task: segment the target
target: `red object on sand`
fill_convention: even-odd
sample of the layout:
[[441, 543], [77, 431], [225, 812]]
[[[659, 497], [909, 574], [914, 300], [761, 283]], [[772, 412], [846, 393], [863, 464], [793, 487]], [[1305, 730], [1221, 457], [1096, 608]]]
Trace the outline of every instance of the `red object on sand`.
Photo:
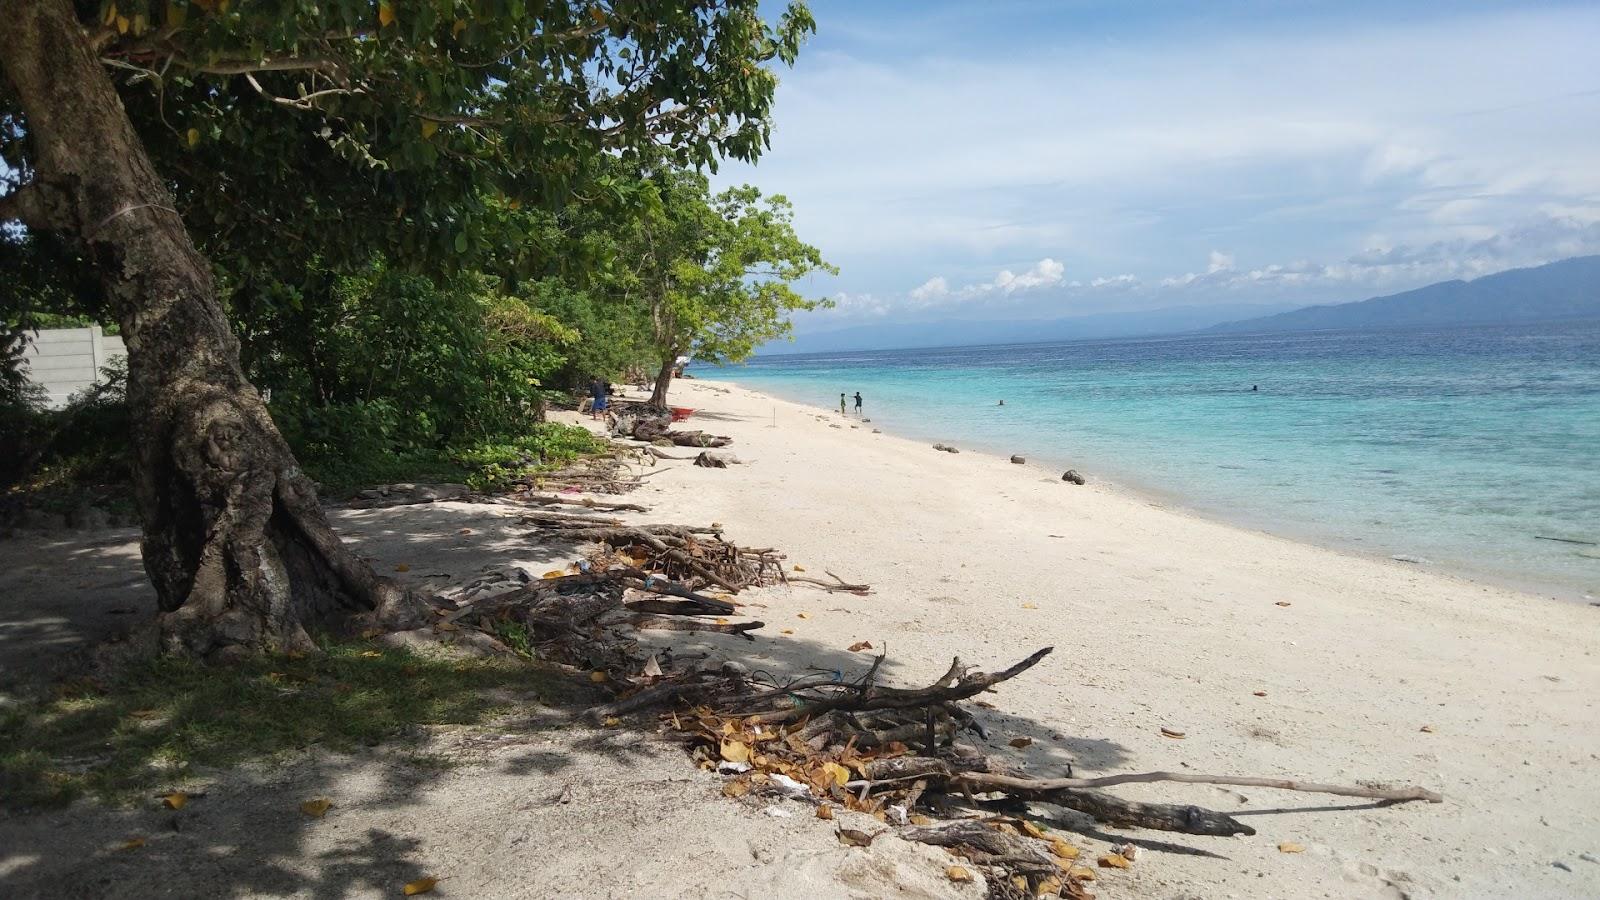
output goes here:
[[678, 407], [669, 407], [672, 422], [678, 422], [687, 419], [696, 410], [692, 408]]

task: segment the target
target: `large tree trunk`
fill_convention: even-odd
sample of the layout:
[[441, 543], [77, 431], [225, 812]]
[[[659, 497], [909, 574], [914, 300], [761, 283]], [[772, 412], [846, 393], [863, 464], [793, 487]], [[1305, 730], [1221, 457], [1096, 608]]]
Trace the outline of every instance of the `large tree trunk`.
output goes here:
[[239, 648], [298, 648], [308, 644], [308, 633], [338, 630], [359, 613], [376, 610], [393, 620], [417, 615], [416, 603], [348, 551], [328, 525], [313, 491], [239, 364], [238, 347], [216, 295], [209, 265], [192, 244], [166, 184], [159, 178], [67, 0], [0, 1], [0, 65], [22, 107], [35, 179], [5, 205], [32, 229], [54, 230], [77, 242], [96, 267], [129, 349], [129, 389], [145, 567], [158, 593], [165, 649], [196, 654], [237, 653]]
[[653, 391], [650, 400], [650, 405], [658, 407], [666, 407], [668, 394], [676, 366], [676, 356], [668, 358], [663, 364], [655, 378]]

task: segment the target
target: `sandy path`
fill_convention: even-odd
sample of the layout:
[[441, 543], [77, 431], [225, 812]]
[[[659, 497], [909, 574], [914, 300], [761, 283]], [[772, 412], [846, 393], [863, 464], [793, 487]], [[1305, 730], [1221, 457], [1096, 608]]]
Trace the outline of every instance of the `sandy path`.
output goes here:
[[[989, 668], [1007, 664], [1045, 643], [1058, 648], [1043, 664], [1000, 691], [994, 750], [1019, 756], [1041, 775], [1070, 760], [1079, 774], [1155, 769], [1419, 783], [1446, 793], [1447, 804], [1332, 811], [1338, 798], [1204, 787], [1129, 786], [1124, 796], [1184, 800], [1229, 810], [1260, 831], [1253, 839], [1168, 838], [1187, 852], [1151, 852], [1120, 886], [1161, 896], [1596, 896], [1600, 886], [1600, 778], [1597, 767], [1600, 610], [1447, 577], [1409, 564], [1360, 558], [1204, 520], [1100, 487], [1067, 485], [1053, 473], [979, 453], [944, 454], [830, 413], [707, 382], [677, 382], [673, 402], [701, 409], [691, 423], [736, 438], [731, 449], [747, 464], [726, 470], [680, 468], [654, 476], [639, 497], [658, 520], [721, 521], [738, 541], [784, 548], [793, 562], [875, 584], [873, 596], [775, 596], [763, 618], [816, 648], [841, 648], [861, 638], [889, 648], [898, 677], [919, 683], [942, 671], [952, 654]], [[1037, 739], [1025, 752], [1004, 746], [1017, 733]], [[1303, 855], [1277, 852], [1285, 839], [1306, 845]], [[1181, 742], [1160, 736], [1163, 724], [1188, 733]]]

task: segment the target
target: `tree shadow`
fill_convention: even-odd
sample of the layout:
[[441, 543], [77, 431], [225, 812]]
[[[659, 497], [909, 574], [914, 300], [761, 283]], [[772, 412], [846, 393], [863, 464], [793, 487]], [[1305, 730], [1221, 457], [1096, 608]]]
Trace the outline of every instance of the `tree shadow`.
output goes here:
[[[393, 724], [373, 729], [372, 742], [339, 748], [318, 737], [228, 755], [222, 767], [145, 780], [124, 808], [86, 800], [64, 810], [0, 812], [0, 894], [17, 897], [174, 895], [227, 897], [298, 892], [320, 897], [396, 893], [400, 884], [450, 868], [427, 837], [463, 805], [475, 816], [514, 822], [531, 815], [607, 816], [606, 808], [571, 801], [575, 785], [600, 796], [616, 785], [660, 782], [664, 771], [700, 778], [681, 750], [646, 737], [659, 724], [653, 715], [629, 717], [621, 728], [592, 728], [577, 713], [602, 697], [582, 678], [569, 692], [536, 690], [504, 716], [493, 714], [492, 684], [466, 679], [453, 683], [428, 719], [454, 724], [421, 726], [396, 711], [404, 692], [423, 683], [385, 654], [369, 659], [357, 653], [351, 665], [374, 665], [373, 678], [348, 674], [322, 680], [284, 664], [282, 690], [336, 690], [347, 683], [356, 694], [327, 713]], [[516, 565], [538, 578], [542, 568], [562, 568], [579, 555], [571, 545], [538, 543], [519, 520], [523, 507], [438, 503], [381, 510], [329, 510], [336, 527], [383, 573], [448, 595], [487, 572]], [[800, 608], [849, 603], [847, 598], [800, 585], [760, 590], [745, 611], [770, 623], [752, 639], [700, 632], [639, 632], [641, 650], [672, 651], [677, 659], [737, 660], [755, 677], [775, 686], [818, 672], [848, 683], [864, 676], [874, 655], [782, 633], [778, 621]], [[13, 658], [97, 639], [94, 585], [119, 585], [143, 575], [125, 542], [97, 546], [68, 540], [59, 546], [31, 545], [45, 567], [83, 575], [87, 586], [58, 599], [64, 631], [31, 635], [20, 603], [2, 606], [0, 654]], [[1133, 761], [1130, 749], [1110, 739], [1061, 733], [1060, 727], [1003, 709], [968, 703], [989, 736], [964, 733], [959, 740], [1028, 774], [1044, 777], [1117, 771]], [[1042, 822], [1112, 844], [1129, 841], [1156, 852], [1215, 857], [1216, 839], [1114, 834], [1080, 815], [1047, 807]], [[911, 665], [890, 653], [878, 671], [882, 683], [921, 688], [943, 673], [945, 664]], [[178, 810], [161, 809], [154, 792], [194, 779], [205, 793]], [[128, 705], [112, 729], [173, 728], [190, 714], [179, 711], [146, 722]], [[1012, 664], [1036, 647], [1019, 647], [1005, 658], [969, 658], [963, 662], [990, 671]], [[260, 704], [267, 693], [224, 698], [204, 693], [191, 701], [195, 705]], [[301, 801], [330, 798], [335, 807], [321, 820], [299, 810]], [[1016, 679], [1019, 686], [1062, 661], [1053, 655]], [[1371, 808], [1362, 806], [1243, 811], [1232, 815]], [[90, 765], [104, 747], [86, 746], [72, 765]], [[396, 691], [372, 685], [391, 674]]]

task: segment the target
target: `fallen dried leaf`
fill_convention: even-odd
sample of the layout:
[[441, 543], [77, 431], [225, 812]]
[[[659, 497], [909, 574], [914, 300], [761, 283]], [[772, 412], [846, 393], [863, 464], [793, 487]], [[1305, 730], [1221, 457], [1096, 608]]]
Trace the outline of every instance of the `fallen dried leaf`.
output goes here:
[[1057, 857], [1068, 860], [1076, 859], [1080, 855], [1081, 851], [1074, 846], [1059, 838], [1053, 838], [1051, 841], [1052, 851]]
[[816, 812], [816, 818], [826, 820], [832, 820], [834, 816], [832, 807], [826, 804], [822, 804], [817, 807]]
[[601, 670], [595, 670], [590, 673], [590, 681], [596, 683], [602, 683], [608, 680], [609, 677], [605, 671]]
[[331, 806], [331, 801], [324, 798], [320, 798], [302, 802], [299, 807], [304, 814], [311, 817], [320, 819], [324, 816], [326, 812]]
[[1088, 881], [1092, 881], [1096, 880], [1096, 873], [1092, 869], [1082, 866], [1073, 866], [1068, 871], [1069, 877], [1080, 880]]
[[803, 565], [795, 564], [793, 567], [793, 571], [798, 572], [805, 572], [806, 570]]
[[1131, 865], [1130, 861], [1118, 853], [1108, 853], [1098, 857], [1097, 864], [1103, 868], [1112, 868], [1127, 869]]
[[1433, 733], [1435, 729], [1432, 725], [1423, 725], [1420, 729], [1421, 732], [1428, 733]]
[[1040, 880], [1037, 885], [1035, 891], [1035, 897], [1054, 897], [1059, 896], [1063, 885], [1061, 879], [1053, 877], [1047, 877]]
[[1304, 852], [1305, 847], [1297, 842], [1284, 841], [1277, 846], [1281, 853], [1299, 853]]
[[1020, 820], [1022, 831], [1032, 837], [1042, 839], [1048, 839], [1047, 834], [1033, 822], [1025, 819]]
[[823, 765], [823, 769], [831, 778], [834, 784], [843, 788], [850, 779], [850, 774], [848, 769], [842, 765], [834, 762], [828, 762]]
[[1139, 851], [1137, 846], [1131, 843], [1126, 843], [1118, 848], [1116, 852], [1130, 862], [1135, 861]]
[[859, 652], [865, 650], [870, 650], [874, 648], [870, 641], [863, 640], [852, 644], [847, 649], [851, 652]]
[[373, 650], [369, 650], [361, 652], [360, 656], [364, 658], [379, 658], [383, 655], [381, 651]]
[[1163, 736], [1174, 739], [1183, 739], [1187, 736], [1183, 731], [1166, 727], [1161, 727], [1160, 732]]
[[472, 529], [468, 528], [459, 529], [458, 533], [463, 535], [472, 533]]
[[788, 635], [792, 635], [795, 633], [794, 630], [795, 629], [787, 628], [781, 630], [781, 634]]
[[542, 578], [547, 580], [565, 577], [565, 572], [562, 570], [550, 570], [543, 574]]
[[807, 612], [797, 612], [797, 618], [804, 619], [810, 618], [810, 614]]
[[172, 792], [162, 797], [163, 804], [166, 808], [174, 810], [180, 810], [186, 805], [189, 799], [187, 794], [183, 792]]
[[836, 832], [840, 842], [850, 845], [864, 847], [870, 846], [876, 835], [853, 829], [841, 828]]
[[641, 672], [641, 676], [654, 678], [661, 677], [663, 673], [656, 655], [652, 654], [647, 661]]
[[128, 851], [141, 848], [147, 843], [145, 837], [134, 837], [125, 841], [118, 846], [118, 849], [122, 851]]
[[438, 882], [438, 879], [433, 877], [425, 877], [405, 884], [403, 888], [403, 894], [406, 896], [412, 896], [431, 892]]
[[435, 624], [435, 630], [443, 632], [452, 632], [460, 630], [460, 626], [453, 622], [442, 621]]
[[751, 786], [750, 782], [741, 779], [727, 782], [723, 787], [723, 793], [728, 797], [736, 799], [747, 795], [751, 791]]
[[723, 740], [720, 746], [720, 754], [723, 759], [730, 762], [748, 762], [750, 755], [750, 751], [747, 745], [739, 741], [729, 740]]
[[1010, 882], [1013, 888], [1020, 894], [1024, 896], [1028, 895], [1028, 883], [1026, 877], [1019, 875], [1015, 875], [1010, 878]]
[[622, 721], [619, 717], [611, 716], [604, 719], [602, 724], [606, 727], [617, 727], [621, 725]]
[[1267, 692], [1263, 691], [1253, 691], [1253, 696], [1259, 697], [1263, 697], [1267, 696]]
[[973, 881], [973, 876], [968, 870], [961, 866], [955, 865], [951, 865], [947, 867], [945, 874], [950, 881], [960, 883], [967, 883]]
[[729, 620], [725, 618], [720, 618], [716, 619], [716, 625], [725, 625], [729, 624]]
[[1015, 748], [1024, 748], [1029, 746], [1033, 743], [1033, 739], [1028, 737], [1017, 737], [1008, 741], [1009, 745]]
[[918, 826], [928, 826], [934, 824], [934, 820], [927, 816], [920, 814], [912, 814], [907, 818], [910, 824]]
[[1039, 608], [1037, 604], [1032, 602], [1025, 602], [1020, 605], [1024, 609], [1030, 609], [1035, 610]]
[[1281, 607], [1288, 607], [1292, 604], [1288, 601], [1277, 601], [1274, 605]]
[[411, 567], [407, 564], [402, 563], [398, 564], [394, 567], [394, 571], [399, 572], [408, 572]]

